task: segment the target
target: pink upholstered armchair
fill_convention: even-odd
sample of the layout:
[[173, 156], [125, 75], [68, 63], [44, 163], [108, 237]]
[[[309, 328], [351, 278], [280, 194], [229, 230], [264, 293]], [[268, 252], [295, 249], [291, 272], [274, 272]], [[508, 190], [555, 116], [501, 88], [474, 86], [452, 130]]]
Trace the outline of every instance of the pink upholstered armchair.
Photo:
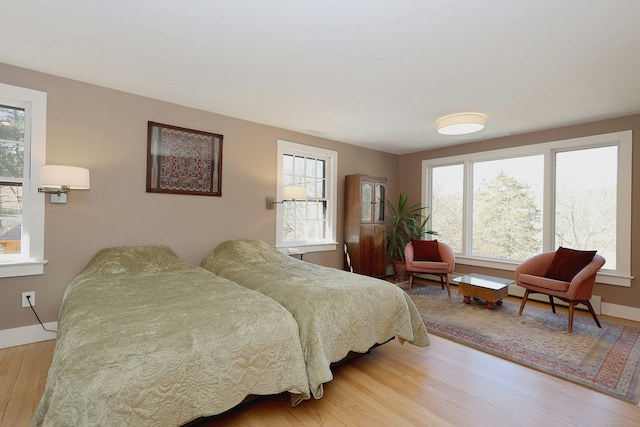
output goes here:
[[431, 256], [420, 257], [415, 254], [420, 252], [414, 248], [413, 243], [409, 242], [405, 247], [404, 253], [407, 270], [410, 274], [409, 293], [411, 292], [415, 274], [430, 274], [440, 277], [442, 289], [446, 285], [449, 298], [451, 297], [450, 291], [449, 274], [453, 273], [455, 266], [455, 255], [451, 247], [445, 243], [436, 241], [427, 241], [422, 241], [429, 245], [429, 249], [432, 253]]
[[562, 280], [546, 277], [555, 255], [557, 251], [552, 251], [537, 255], [523, 262], [515, 271], [516, 280], [517, 284], [525, 289], [519, 313], [521, 315], [530, 293], [540, 293], [548, 295], [552, 310], [555, 314], [554, 296], [569, 304], [568, 332], [572, 333], [572, 327], [575, 305], [582, 304], [586, 305], [597, 325], [602, 327], [590, 302], [597, 272], [605, 264], [605, 260], [602, 256], [595, 254], [592, 260], [588, 263], [571, 278], [567, 277]]

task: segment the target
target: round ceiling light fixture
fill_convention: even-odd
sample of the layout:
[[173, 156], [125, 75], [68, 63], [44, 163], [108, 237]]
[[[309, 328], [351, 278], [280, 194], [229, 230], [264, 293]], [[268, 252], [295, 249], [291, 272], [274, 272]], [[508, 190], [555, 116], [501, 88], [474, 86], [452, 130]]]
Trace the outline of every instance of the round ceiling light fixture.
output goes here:
[[463, 135], [479, 131], [483, 129], [485, 125], [485, 120], [486, 116], [484, 114], [471, 112], [467, 112], [465, 113], [458, 113], [445, 116], [437, 120], [437, 125], [438, 133], [445, 135]]

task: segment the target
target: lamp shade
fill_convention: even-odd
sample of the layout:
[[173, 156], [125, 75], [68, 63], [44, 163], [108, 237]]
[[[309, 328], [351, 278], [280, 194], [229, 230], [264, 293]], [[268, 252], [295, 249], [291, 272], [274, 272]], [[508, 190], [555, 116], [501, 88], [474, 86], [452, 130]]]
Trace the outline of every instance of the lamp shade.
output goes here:
[[282, 196], [283, 200], [302, 200], [306, 199], [307, 195], [306, 188], [301, 186], [284, 186], [282, 192]]
[[437, 124], [438, 133], [445, 135], [460, 135], [467, 134], [479, 131], [483, 129], [485, 125], [485, 115], [478, 113], [459, 113], [441, 117], [443, 118], [438, 119]]
[[43, 165], [40, 170], [40, 187], [53, 188], [65, 188], [77, 190], [90, 188], [90, 177], [89, 170], [85, 168], [79, 167], [59, 165]]

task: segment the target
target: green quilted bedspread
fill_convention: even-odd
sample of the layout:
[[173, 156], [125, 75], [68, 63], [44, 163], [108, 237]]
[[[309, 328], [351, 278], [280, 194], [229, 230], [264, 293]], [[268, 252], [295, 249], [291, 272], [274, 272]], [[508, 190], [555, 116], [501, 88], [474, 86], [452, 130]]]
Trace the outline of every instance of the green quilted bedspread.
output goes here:
[[142, 246], [101, 249], [68, 287], [60, 311], [56, 346], [44, 394], [31, 425], [136, 426], [148, 425], [177, 426], [200, 417], [221, 413], [241, 402], [248, 395], [264, 395], [290, 391], [295, 402], [309, 397], [308, 383], [297, 324], [289, 312], [273, 300], [179, 259], [170, 248], [163, 246]]
[[321, 398], [323, 391], [322, 385], [333, 378], [329, 365], [345, 357], [349, 351], [365, 352], [377, 343], [385, 342], [394, 336], [418, 346], [428, 346], [429, 340], [426, 328], [414, 304], [408, 295], [398, 287], [383, 280], [309, 263], [293, 258], [258, 240], [241, 239], [222, 243], [201, 263], [202, 267], [242, 285], [271, 297], [291, 312], [299, 325], [301, 342], [304, 352], [311, 391], [315, 398]]

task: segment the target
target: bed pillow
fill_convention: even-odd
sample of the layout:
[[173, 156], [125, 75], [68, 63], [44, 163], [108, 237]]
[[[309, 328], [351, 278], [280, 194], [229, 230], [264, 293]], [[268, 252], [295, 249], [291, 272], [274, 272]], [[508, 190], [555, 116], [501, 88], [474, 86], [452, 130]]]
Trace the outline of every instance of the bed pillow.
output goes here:
[[552, 279], [570, 282], [576, 274], [592, 261], [597, 251], [584, 251], [571, 249], [567, 248], [559, 247], [554, 256], [545, 276]]
[[172, 249], [166, 246], [125, 246], [106, 248], [97, 252], [84, 269], [82, 273], [89, 273], [99, 276], [107, 276], [121, 274], [128, 274], [151, 273], [167, 271], [172, 271], [185, 269], [188, 264], [178, 257]]
[[411, 240], [413, 246], [414, 252], [414, 261], [432, 261], [441, 262], [442, 260], [440, 254], [437, 240], [415, 240]]

